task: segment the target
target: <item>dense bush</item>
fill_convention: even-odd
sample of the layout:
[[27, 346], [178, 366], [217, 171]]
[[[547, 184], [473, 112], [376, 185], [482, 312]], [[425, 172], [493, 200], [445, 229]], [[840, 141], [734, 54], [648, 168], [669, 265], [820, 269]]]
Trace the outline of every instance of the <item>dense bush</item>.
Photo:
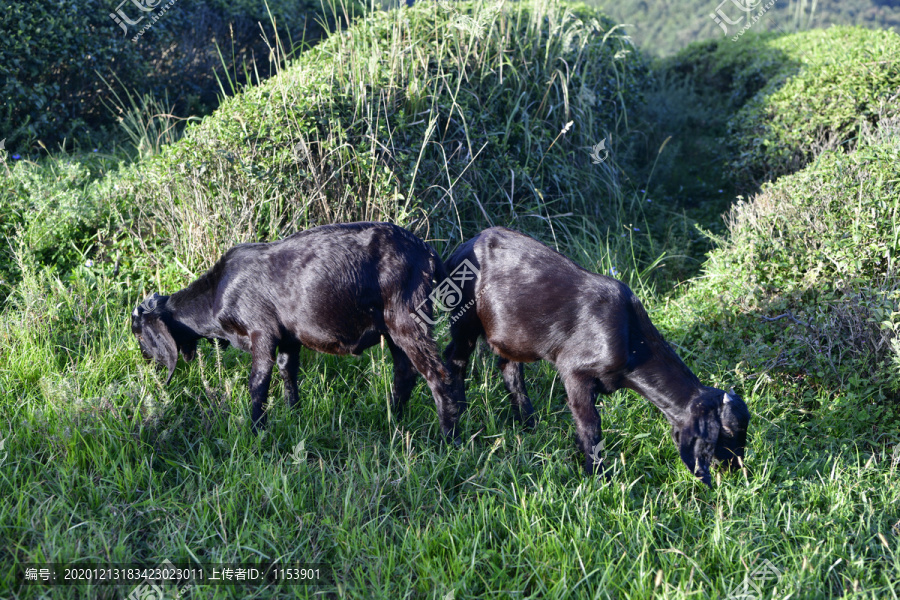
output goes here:
[[832, 148], [853, 149], [860, 131], [900, 112], [900, 74], [895, 61], [900, 52], [900, 35], [887, 31], [872, 31], [859, 28], [836, 27], [783, 36], [746, 34], [737, 44], [728, 39], [694, 44], [659, 65], [662, 74], [688, 81], [705, 95], [704, 102], [717, 107], [726, 120], [718, 152], [723, 158], [721, 167], [731, 173], [740, 189], [754, 189], [761, 183], [798, 169], [821, 151]]
[[[269, 76], [269, 50], [260, 37], [260, 23], [271, 41], [275, 40], [264, 0], [178, 0], [170, 6], [167, 2], [145, 0], [144, 6], [154, 5], [153, 12], [143, 13], [131, 2], [119, 4], [112, 0], [85, 0], [78, 2], [53, 1], [37, 2], [11, 2], [4, 4], [4, 25], [0, 43], [0, 94], [4, 98], [0, 119], [0, 137], [6, 137], [6, 148], [27, 152], [38, 139], [50, 148], [65, 138], [85, 138], [112, 119], [109, 110], [103, 104], [111, 99], [101, 75], [115, 86], [161, 98], [167, 95], [182, 113], [204, 111], [215, 105], [218, 92], [215, 69], [224, 80], [222, 61], [227, 63], [232, 79], [245, 62], [254, 62], [261, 77]], [[268, 5], [284, 40], [318, 36], [317, 18], [321, 18], [321, 4], [315, 0], [271, 0]], [[127, 35], [110, 16], [119, 9], [137, 25], [128, 27]], [[161, 17], [134, 42], [134, 37], [162, 11]]]
[[745, 374], [785, 373], [868, 395], [895, 394], [900, 388], [900, 285], [897, 262], [900, 252], [897, 221], [900, 201], [900, 133], [886, 126], [879, 141], [848, 154], [837, 151], [826, 152], [806, 168], [769, 184], [751, 200], [738, 203], [729, 214], [730, 236], [705, 264], [706, 277], [696, 281], [681, 301], [696, 320], [688, 337], [699, 347], [712, 344], [721, 348], [723, 361], [741, 364]]
[[[727, 139], [730, 118], [778, 73], [792, 70], [792, 63], [782, 51], [761, 44], [748, 53], [744, 44], [705, 42], [692, 45], [675, 56], [657, 61], [646, 92], [647, 100], [635, 127], [644, 131], [642, 152], [637, 162], [653, 173], [641, 179], [649, 180], [652, 196], [684, 209], [707, 228], [721, 233], [723, 224], [720, 217], [739, 190], [730, 163], [733, 158], [723, 140]], [[710, 247], [697, 244], [695, 250], [707, 251]]]
[[31, 267], [42, 265], [57, 275], [68, 274], [97, 248], [106, 244], [98, 234], [98, 230], [113, 230], [106, 222], [115, 213], [103, 200], [103, 186], [108, 184], [104, 177], [117, 168], [117, 160], [103, 153], [63, 154], [47, 157], [38, 162], [26, 160], [12, 160], [7, 152], [0, 151], [0, 240], [0, 302], [4, 301], [19, 279], [23, 260]]
[[615, 34], [612, 23], [596, 11], [554, 3], [458, 5], [420, 3], [411, 9], [376, 13], [306, 52], [282, 74], [225, 102], [215, 114], [187, 130], [182, 140], [151, 160], [138, 163], [120, 179], [112, 204], [136, 207], [166, 228], [165, 241], [191, 269], [209, 264], [229, 246], [240, 241], [273, 238], [313, 224], [342, 220], [385, 219], [411, 226], [424, 235], [470, 232], [496, 221], [533, 229], [561, 212], [596, 218], [601, 229], [621, 228], [622, 206], [613, 160], [593, 166], [590, 148], [621, 129], [628, 109], [639, 103], [647, 68], [632, 46]]
[[668, 76], [686, 79], [703, 91], [704, 95], [710, 95], [723, 113], [730, 114], [735, 112], [774, 79], [783, 78], [799, 71], [800, 64], [780, 48], [769, 43], [779, 36], [773, 34], [749, 35], [742, 37], [742, 43], [733, 43], [728, 40], [716, 40], [694, 43], [673, 56], [659, 61], [658, 70]]
[[760, 40], [758, 44], [779, 50], [788, 57], [784, 68], [775, 76], [730, 120], [730, 141], [736, 150], [732, 166], [742, 176], [754, 181], [765, 181], [797, 169], [822, 150], [832, 148], [853, 149], [861, 128], [900, 113], [900, 73], [896, 61], [900, 53], [900, 35], [889, 31], [875, 31], [846, 27], [834, 28]]

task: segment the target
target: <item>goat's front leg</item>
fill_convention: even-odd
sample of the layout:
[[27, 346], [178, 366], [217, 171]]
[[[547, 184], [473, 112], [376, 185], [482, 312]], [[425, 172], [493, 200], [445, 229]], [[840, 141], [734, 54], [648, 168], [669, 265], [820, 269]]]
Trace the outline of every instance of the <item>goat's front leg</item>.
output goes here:
[[600, 417], [595, 404], [597, 390], [595, 378], [587, 374], [577, 373], [562, 374], [568, 398], [568, 405], [575, 421], [578, 444], [585, 457], [584, 468], [587, 474], [599, 474], [604, 473], [601, 437], [601, 424]]
[[401, 419], [406, 405], [411, 395], [412, 390], [416, 382], [417, 374], [409, 358], [403, 350], [393, 342], [390, 336], [386, 334], [385, 339], [392, 355], [394, 376], [391, 398], [391, 411], [397, 420]]
[[462, 378], [454, 378], [445, 364], [441, 361], [437, 345], [429, 333], [422, 331], [412, 319], [402, 313], [390, 330], [391, 339], [405, 354], [416, 370], [425, 378], [435, 400], [440, 425], [445, 438], [455, 445], [461, 445], [456, 428], [461, 413], [465, 407], [464, 383]]
[[297, 380], [299, 369], [299, 351], [280, 351], [277, 358], [277, 363], [279, 371], [284, 383], [285, 399], [289, 407], [294, 408], [298, 405], [299, 395]]
[[518, 408], [518, 418], [522, 421], [526, 428], [532, 429], [536, 423], [533, 414], [533, 407], [530, 399], [527, 394], [524, 377], [524, 373], [523, 364], [519, 362], [514, 362], [502, 357], [498, 357], [498, 366], [501, 370], [505, 386], [508, 392], [511, 396], [511, 400]]
[[265, 409], [272, 375], [272, 371], [275, 361], [275, 346], [260, 332], [252, 332], [251, 337], [251, 347], [252, 359], [249, 380], [249, 387], [251, 402], [252, 429], [256, 434], [261, 427], [265, 426], [266, 418]]

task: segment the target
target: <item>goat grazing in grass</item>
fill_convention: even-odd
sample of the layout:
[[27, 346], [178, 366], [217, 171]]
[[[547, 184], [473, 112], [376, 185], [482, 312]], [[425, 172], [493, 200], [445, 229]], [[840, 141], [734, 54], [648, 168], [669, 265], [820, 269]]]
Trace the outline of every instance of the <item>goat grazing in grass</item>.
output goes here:
[[620, 281], [584, 270], [569, 259], [526, 235], [500, 227], [487, 229], [461, 246], [446, 263], [447, 272], [455, 273], [462, 266], [474, 275], [461, 284], [460, 305], [472, 307], [451, 316], [451, 342], [445, 353], [451, 371], [461, 384], [479, 335], [498, 356], [505, 385], [526, 424], [533, 424], [532, 404], [526, 393], [522, 363], [544, 359], [554, 363], [562, 378], [576, 426], [578, 444], [585, 457], [584, 468], [589, 474], [602, 471], [599, 453], [601, 435], [600, 418], [594, 403], [597, 393], [608, 394], [623, 387], [634, 390], [656, 405], [668, 419], [683, 462], [702, 481], [711, 486], [710, 465], [716, 458], [732, 468], [742, 465], [750, 414], [744, 401], [732, 392], [704, 386], [664, 340], [631, 290]]
[[265, 408], [275, 358], [284, 381], [286, 401], [292, 407], [298, 402], [297, 379], [301, 346], [330, 354], [358, 354], [385, 339], [393, 357], [394, 379], [391, 410], [399, 417], [410, 396], [418, 372], [424, 376], [433, 394], [443, 434], [456, 442], [456, 423], [464, 396], [463, 383], [453, 380], [431, 335], [412, 314], [417, 307], [431, 315], [432, 278], [445, 276], [442, 263], [433, 249], [409, 231], [389, 223], [354, 223], [319, 226], [271, 243], [240, 244], [229, 250], [212, 268], [186, 288], [169, 296], [151, 295], [133, 311], [131, 328], [145, 357], [157, 361], [168, 369], [167, 383], [171, 380], [179, 353], [190, 362], [201, 338], [222, 340], [252, 354], [249, 383], [254, 431], [265, 423]]

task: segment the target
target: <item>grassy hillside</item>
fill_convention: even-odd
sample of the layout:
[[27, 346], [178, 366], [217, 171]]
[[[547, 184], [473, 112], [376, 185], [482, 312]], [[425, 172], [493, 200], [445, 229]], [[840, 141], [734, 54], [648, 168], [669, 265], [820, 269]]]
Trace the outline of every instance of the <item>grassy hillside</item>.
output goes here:
[[[748, 13], [730, 1], [684, 0], [677, 2], [669, 0], [592, 0], [588, 3], [602, 9], [618, 22], [632, 25], [627, 30], [639, 47], [649, 54], [664, 56], [673, 54], [693, 42], [732, 37], [770, 2], [747, 2], [754, 9]], [[755, 32], [791, 33], [801, 30], [826, 28], [833, 25], [854, 25], [874, 29], [887, 29], [900, 30], [900, 6], [888, 0], [845, 0], [831, 2], [808, 0], [780, 0], [772, 5], [752, 27]], [[710, 16], [718, 7], [729, 21], [737, 23], [732, 25], [724, 21], [727, 32]]]
[[[758, 52], [747, 55], [722, 44], [695, 48], [654, 71], [606, 17], [585, 6], [539, 2], [510, 4], [431, 4], [372, 15], [298, 58], [273, 79], [236, 96], [171, 144], [154, 141], [167, 126], [163, 117], [143, 121], [141, 160], [97, 152], [55, 155], [35, 162], [0, 151], [0, 227], [9, 244], [0, 253], [0, 410], [0, 598], [120, 598], [133, 588], [25, 586], [21, 566], [41, 561], [119, 563], [292, 561], [318, 564], [334, 577], [321, 586], [208, 586], [184, 589], [182, 597], [223, 598], [672, 598], [723, 597], [892, 598], [900, 592], [900, 408], [900, 297], [897, 283], [898, 117], [871, 108], [896, 81], [889, 67], [867, 78], [873, 53], [894, 49], [895, 36], [840, 29], [794, 37], [794, 47], [846, 44], [841, 70], [795, 58], [773, 37], [752, 38]], [[389, 420], [391, 354], [377, 345], [361, 357], [302, 356], [299, 409], [288, 411], [276, 378], [267, 430], [256, 437], [249, 432], [248, 355], [201, 344], [197, 361], [180, 365], [170, 386], [142, 359], [128, 328], [128, 314], [147, 291], [171, 292], [188, 283], [233, 242], [271, 239], [318, 223], [362, 218], [388, 219], [412, 228], [448, 254], [457, 242], [494, 223], [529, 231], [591, 269], [624, 278], [644, 300], [653, 320], [704, 383], [739, 391], [753, 412], [746, 470], [703, 486], [683, 467], [663, 416], [635, 393], [621, 392], [600, 399], [610, 483], [581, 476], [562, 384], [547, 363], [525, 366], [539, 422], [534, 432], [519, 429], [489, 352], [474, 355], [460, 449], [444, 446], [427, 386], [418, 385], [403, 421]], [[728, 200], [735, 147], [721, 142], [732, 121], [802, 132], [784, 139], [787, 148], [808, 148], [805, 166], [740, 199], [697, 278], [684, 279], [699, 241], [680, 209], [708, 215]], [[804, 123], [768, 106], [823, 106], [836, 89], [863, 99], [832, 128], [838, 142], [825, 152], [806, 142]], [[610, 153], [594, 165], [602, 139]]]
[[492, 218], [544, 229], [531, 221], [564, 212], [605, 217], [616, 227], [621, 216], [620, 198], [608, 190], [616, 169], [591, 169], [590, 147], [606, 137], [626, 129], [628, 112], [639, 103], [647, 69], [637, 51], [617, 35], [611, 22], [582, 6], [514, 9], [498, 4], [422, 5], [405, 12], [380, 12], [304, 54], [280, 76], [225, 102], [220, 112], [187, 131], [183, 140], [124, 174], [112, 200], [116, 205], [139, 206], [167, 228], [174, 253], [191, 269], [208, 263], [236, 242], [276, 237], [312, 224], [341, 220], [386, 219], [404, 223], [430, 237], [457, 236]]
[[[897, 393], [900, 388], [900, 340], [896, 336], [900, 314], [900, 281], [897, 277], [898, 235], [900, 131], [885, 127], [878, 132], [876, 141], [848, 154], [829, 151], [803, 170], [766, 185], [761, 193], [736, 204], [728, 214], [729, 235], [704, 263], [704, 273], [677, 301], [696, 321], [683, 342], [693, 346], [714, 343], [726, 362], [735, 365], [735, 372], [754, 381], [767, 381], [773, 375], [795, 381], [810, 399], [816, 392], [866, 398], [866, 417], [877, 423], [877, 414], [898, 415]], [[892, 401], [881, 407], [871, 403], [886, 397]], [[813, 408], [822, 406], [822, 399], [810, 402]]]

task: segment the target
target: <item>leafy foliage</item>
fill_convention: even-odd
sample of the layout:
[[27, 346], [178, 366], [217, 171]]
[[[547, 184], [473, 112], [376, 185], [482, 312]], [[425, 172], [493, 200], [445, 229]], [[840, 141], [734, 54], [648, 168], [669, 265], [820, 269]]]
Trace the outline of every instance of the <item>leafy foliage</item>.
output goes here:
[[[731, 164], [743, 177], [758, 181], [769, 180], [781, 174], [795, 170], [825, 148], [853, 149], [861, 129], [900, 114], [900, 36], [892, 32], [837, 27], [822, 31], [818, 30], [763, 40], [759, 43], [786, 54], [785, 68], [771, 78], [761, 90], [738, 111], [728, 125], [737, 156]], [[789, 72], [793, 65], [797, 65], [796, 73]]]
[[638, 104], [648, 69], [632, 46], [617, 35], [611, 22], [589, 8], [553, 3], [515, 5], [422, 3], [408, 10], [376, 13], [310, 50], [278, 76], [225, 102], [216, 114], [187, 129], [183, 140], [123, 173], [111, 204], [134, 207], [164, 226], [177, 257], [191, 269], [209, 263], [236, 242], [276, 238], [297, 229], [324, 222], [367, 219], [396, 221], [424, 233], [430, 229], [458, 238], [493, 222], [515, 223], [525, 229], [538, 227], [552, 214], [571, 213], [605, 220], [604, 230], [619, 228], [626, 202], [611, 181], [619, 176], [615, 165], [591, 165], [590, 147], [622, 129], [627, 111]]
[[893, 128], [883, 139], [849, 154], [828, 151], [803, 170], [769, 184], [753, 199], [736, 204], [729, 217], [730, 235], [705, 263], [706, 278], [697, 281], [684, 296], [685, 305], [700, 307], [704, 315], [688, 338], [699, 344], [714, 343], [731, 360], [758, 376], [769, 371], [811, 378], [819, 385], [836, 386], [863, 395], [895, 395], [900, 388], [900, 282], [897, 265], [900, 248], [898, 234], [900, 134]]
[[[173, 4], [147, 0], [143, 4], [154, 9], [144, 14], [131, 1], [118, 6], [106, 0], [86, 0], [78, 2], [10, 2], [5, 8], [3, 34], [0, 38], [0, 92], [5, 100], [0, 115], [0, 131], [7, 141], [7, 147], [23, 153], [34, 151], [38, 140], [47, 148], [73, 136], [83, 141], [111, 120], [105, 105], [107, 85], [101, 77], [138, 95], [149, 94], [160, 99], [167, 95], [182, 113], [203, 112], [216, 104], [219, 87], [216, 80], [216, 69], [221, 78], [235, 77], [222, 72], [222, 57], [214, 44], [218, 42], [230, 71], [238, 71], [241, 64], [259, 57], [259, 74], [268, 76], [270, 52], [260, 37], [261, 28], [274, 41], [274, 33], [264, 0], [178, 0]], [[267, 3], [284, 39], [302, 40], [308, 27], [311, 38], [318, 35], [316, 21], [321, 12], [320, 3], [313, 0], [295, 1], [273, 0]], [[119, 7], [133, 24], [124, 32], [111, 17]], [[134, 43], [133, 38], [161, 12], [160, 18]]]
[[899, 112], [900, 74], [896, 61], [900, 55], [900, 36], [888, 31], [871, 31], [859, 28], [835, 27], [789, 35], [745, 35], [738, 44], [728, 40], [693, 44], [677, 55], [660, 63], [661, 72], [678, 81], [684, 79], [705, 92], [705, 101], [727, 116], [719, 147], [727, 152], [720, 170], [727, 169], [741, 190], [754, 189], [762, 182], [799, 169], [818, 153], [830, 148], [853, 149], [859, 135], [884, 120], [889, 120]]
[[38, 163], [25, 160], [11, 161], [7, 152], [0, 151], [0, 156], [6, 160], [0, 165], [0, 234], [5, 242], [0, 249], [0, 298], [5, 299], [18, 281], [22, 260], [33, 266], [45, 265], [60, 273], [67, 273], [84, 260], [96, 240], [98, 229], [103, 229], [110, 212], [98, 192], [98, 185], [107, 171], [116, 169], [116, 161], [104, 154], [88, 153], [75, 156], [63, 155], [49, 157]]

